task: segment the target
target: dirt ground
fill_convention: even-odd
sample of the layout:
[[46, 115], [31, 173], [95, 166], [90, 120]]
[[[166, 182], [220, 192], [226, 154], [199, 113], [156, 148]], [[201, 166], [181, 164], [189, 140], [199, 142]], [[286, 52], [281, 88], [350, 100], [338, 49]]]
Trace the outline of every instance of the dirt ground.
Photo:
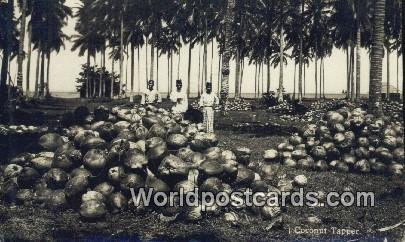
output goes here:
[[[109, 214], [103, 221], [92, 223], [82, 221], [77, 213], [72, 211], [55, 212], [40, 208], [15, 206], [0, 204], [0, 240], [28, 240], [32, 241], [77, 239], [87, 241], [126, 240], [145, 240], [162, 241], [171, 240], [188, 241], [192, 240], [203, 241], [218, 241], [229, 240], [242, 241], [295, 240], [299, 239], [347, 241], [351, 240], [370, 241], [381, 241], [386, 238], [390, 241], [405, 241], [405, 225], [380, 233], [378, 229], [396, 224], [405, 220], [405, 193], [404, 188], [405, 180], [393, 180], [387, 177], [368, 174], [355, 174], [331, 172], [317, 172], [300, 170], [272, 164], [278, 171], [274, 177], [274, 183], [281, 177], [285, 176], [292, 179], [297, 175], [305, 175], [309, 179], [305, 191], [341, 192], [345, 190], [358, 191], [370, 191], [375, 192], [375, 207], [294, 207], [289, 205], [283, 209], [281, 219], [276, 221], [267, 221], [248, 212], [238, 213], [239, 219], [235, 225], [224, 220], [223, 216], [207, 218], [194, 223], [187, 223], [182, 221], [166, 222], [159, 220], [158, 214], [137, 215], [129, 211], [119, 214]], [[246, 133], [242, 133], [226, 130], [218, 130], [219, 141], [219, 147], [230, 148], [238, 146], [244, 146], [252, 149], [252, 164], [260, 162], [264, 150], [275, 147], [277, 143], [286, 139], [286, 135], [265, 135]], [[305, 228], [320, 229], [327, 229], [326, 234], [300, 233]], [[346, 229], [356, 231], [354, 235], [339, 235], [337, 229]], [[316, 216], [319, 220], [315, 222], [309, 222], [307, 218]]]

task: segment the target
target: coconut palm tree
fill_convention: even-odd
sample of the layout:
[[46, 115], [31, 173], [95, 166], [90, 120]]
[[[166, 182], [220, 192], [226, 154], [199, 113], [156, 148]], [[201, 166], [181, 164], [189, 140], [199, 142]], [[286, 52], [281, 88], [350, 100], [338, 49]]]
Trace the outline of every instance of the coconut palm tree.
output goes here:
[[227, 3], [226, 13], [224, 19], [224, 36], [225, 34], [224, 43], [224, 51], [222, 57], [222, 72], [221, 89], [220, 94], [221, 98], [220, 99], [222, 104], [223, 104], [227, 101], [229, 94], [229, 75], [230, 73], [229, 62], [231, 58], [232, 53], [231, 52], [231, 40], [232, 34], [231, 30], [232, 24], [234, 18], [234, 14], [235, 0], [228, 0]]
[[27, 5], [27, 0], [22, 0], [22, 4], [20, 6], [21, 17], [20, 20], [19, 43], [18, 57], [17, 62], [18, 67], [17, 74], [17, 88], [19, 88], [22, 92], [23, 88], [23, 68], [24, 48], [24, 44], [25, 36], [26, 30], [25, 32], [26, 25]]
[[381, 99], [382, 71], [382, 63], [384, 48], [384, 31], [385, 9], [385, 0], [376, 0], [374, 8], [373, 26], [372, 43], [370, 57], [370, 73], [369, 96], [369, 111], [374, 114], [378, 116], [382, 115]]

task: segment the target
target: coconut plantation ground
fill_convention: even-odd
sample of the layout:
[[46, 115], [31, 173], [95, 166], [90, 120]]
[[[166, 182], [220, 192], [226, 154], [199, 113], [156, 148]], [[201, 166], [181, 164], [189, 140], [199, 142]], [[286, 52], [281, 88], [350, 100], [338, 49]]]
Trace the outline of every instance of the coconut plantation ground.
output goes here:
[[[334, 171], [311, 171], [293, 168], [275, 162], [271, 164], [269, 183], [276, 186], [280, 180], [287, 178], [291, 180], [298, 175], [304, 175], [307, 179], [306, 191], [374, 191], [376, 199], [375, 207], [295, 207], [288, 205], [282, 209], [281, 216], [265, 220], [261, 216], [245, 210], [235, 211], [236, 219], [225, 219], [224, 215], [206, 217], [194, 222], [186, 222], [182, 220], [169, 221], [161, 217], [158, 213], [136, 214], [131, 209], [117, 214], [107, 213], [106, 217], [95, 222], [87, 222], [74, 210], [55, 212], [43, 207], [0, 203], [0, 237], [9, 240], [51, 240], [86, 239], [101, 240], [106, 239], [119, 240], [192, 240], [211, 241], [232, 239], [248, 241], [308, 239], [366, 240], [380, 241], [384, 239], [400, 241], [404, 239], [404, 225], [393, 226], [404, 222], [405, 216], [405, 184], [403, 178], [367, 173], [363, 174]], [[261, 110], [253, 111], [231, 111], [226, 114], [217, 114], [217, 127], [218, 147], [231, 150], [237, 147], [246, 147], [252, 150], [250, 167], [256, 167], [263, 163], [263, 155], [266, 150], [276, 149], [279, 144], [286, 141], [295, 130], [290, 127], [299, 128], [306, 124], [301, 120], [280, 118], [279, 115]], [[70, 100], [52, 99], [52, 101], [39, 101], [26, 109], [32, 112], [41, 111], [51, 127], [57, 125], [65, 112], [82, 105], [88, 106], [91, 110], [98, 106], [101, 102], [92, 102], [75, 99]], [[263, 122], [270, 123], [276, 129], [270, 133], [255, 132], [255, 128], [235, 130], [235, 123], [248, 123], [256, 125]], [[301, 233], [307, 228], [320, 228], [328, 230], [327, 234]], [[126, 101], [114, 101], [114, 103], [101, 103], [109, 107], [127, 103]], [[353, 235], [341, 235], [346, 230], [359, 230]], [[170, 106], [165, 101], [162, 106]]]

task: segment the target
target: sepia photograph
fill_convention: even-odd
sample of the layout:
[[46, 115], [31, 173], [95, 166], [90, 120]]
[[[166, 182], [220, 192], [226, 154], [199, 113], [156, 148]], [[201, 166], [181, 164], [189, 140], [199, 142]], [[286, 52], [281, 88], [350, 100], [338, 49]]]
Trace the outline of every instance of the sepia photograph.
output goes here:
[[0, 241], [304, 241], [405, 241], [405, 184], [403, 83], [403, 0], [0, 0]]

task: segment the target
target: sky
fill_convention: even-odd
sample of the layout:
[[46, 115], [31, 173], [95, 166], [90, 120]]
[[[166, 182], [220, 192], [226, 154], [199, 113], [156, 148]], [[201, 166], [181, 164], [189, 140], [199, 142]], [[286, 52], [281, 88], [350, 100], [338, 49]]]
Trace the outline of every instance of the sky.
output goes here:
[[[78, 51], [71, 52], [72, 43], [69, 41], [65, 41], [65, 48], [58, 53], [52, 53], [51, 57], [50, 72], [50, 83], [49, 85], [51, 92], [67, 92], [76, 91], [76, 79], [81, 69], [81, 65], [86, 63], [86, 56], [78, 57]], [[334, 49], [331, 56], [324, 60], [325, 72], [325, 93], [340, 93], [346, 89], [346, 53], [338, 49]], [[140, 51], [140, 67], [138, 71], [137, 54], [135, 57], [135, 84], [134, 91], [145, 89], [146, 72], [145, 70], [146, 62], [146, 49], [144, 46]], [[369, 71], [369, 54], [366, 49], [361, 49], [361, 93], [365, 94], [368, 93]], [[254, 93], [255, 87], [254, 88], [255, 66], [249, 65], [246, 59], [242, 87], [242, 93]], [[214, 56], [211, 60], [211, 43], [208, 47], [208, 76], [210, 76], [212, 61], [213, 83], [214, 90], [217, 90], [219, 57], [216, 44], [214, 42]], [[197, 92], [199, 55], [199, 45], [192, 50], [191, 84], [191, 92]], [[163, 92], [167, 92], [167, 56], [163, 55], [159, 59], [159, 91]], [[180, 54], [180, 63], [179, 74], [185, 86], [187, 81], [188, 59], [188, 45], [183, 45]], [[294, 65], [290, 59], [284, 69], [284, 86], [287, 92], [292, 92], [294, 84]], [[306, 71], [306, 93], [314, 93], [315, 85], [315, 63], [310, 63], [309, 67]], [[397, 56], [395, 52], [390, 55], [390, 83], [396, 88], [397, 76]], [[270, 89], [274, 91], [278, 88], [279, 74], [279, 67], [272, 67], [270, 72], [271, 74], [271, 80]], [[34, 86], [37, 53], [35, 50], [32, 54], [31, 65], [31, 90]], [[76, 34], [74, 28], [76, 20], [73, 18], [69, 18], [67, 26], [62, 30], [68, 35], [72, 35]], [[235, 61], [230, 61], [230, 92], [234, 93], [235, 67]], [[403, 79], [403, 72], [402, 55], [399, 59], [399, 86], [401, 90]], [[173, 80], [177, 79], [177, 74], [178, 56], [175, 54], [173, 62]], [[17, 67], [16, 58], [11, 64], [11, 77], [16, 80], [16, 71]], [[387, 72], [387, 61], [385, 56], [383, 63], [383, 82], [386, 82]], [[67, 0], [67, 5], [71, 7], [78, 7], [80, 0]], [[128, 64], [128, 83], [130, 83], [130, 62]], [[265, 86], [267, 79], [267, 69], [265, 66], [264, 79]], [[111, 70], [111, 60], [107, 60], [107, 68]], [[115, 62], [115, 70], [119, 71], [119, 63]], [[100, 56], [96, 56], [96, 62], [100, 64]], [[150, 48], [148, 48], [148, 61], [150, 61]], [[155, 65], [155, 80], [156, 76], [156, 63]], [[201, 55], [201, 67], [202, 65], [202, 53]], [[124, 71], [124, 83], [126, 76]], [[138, 79], [138, 72], [141, 80]]]

